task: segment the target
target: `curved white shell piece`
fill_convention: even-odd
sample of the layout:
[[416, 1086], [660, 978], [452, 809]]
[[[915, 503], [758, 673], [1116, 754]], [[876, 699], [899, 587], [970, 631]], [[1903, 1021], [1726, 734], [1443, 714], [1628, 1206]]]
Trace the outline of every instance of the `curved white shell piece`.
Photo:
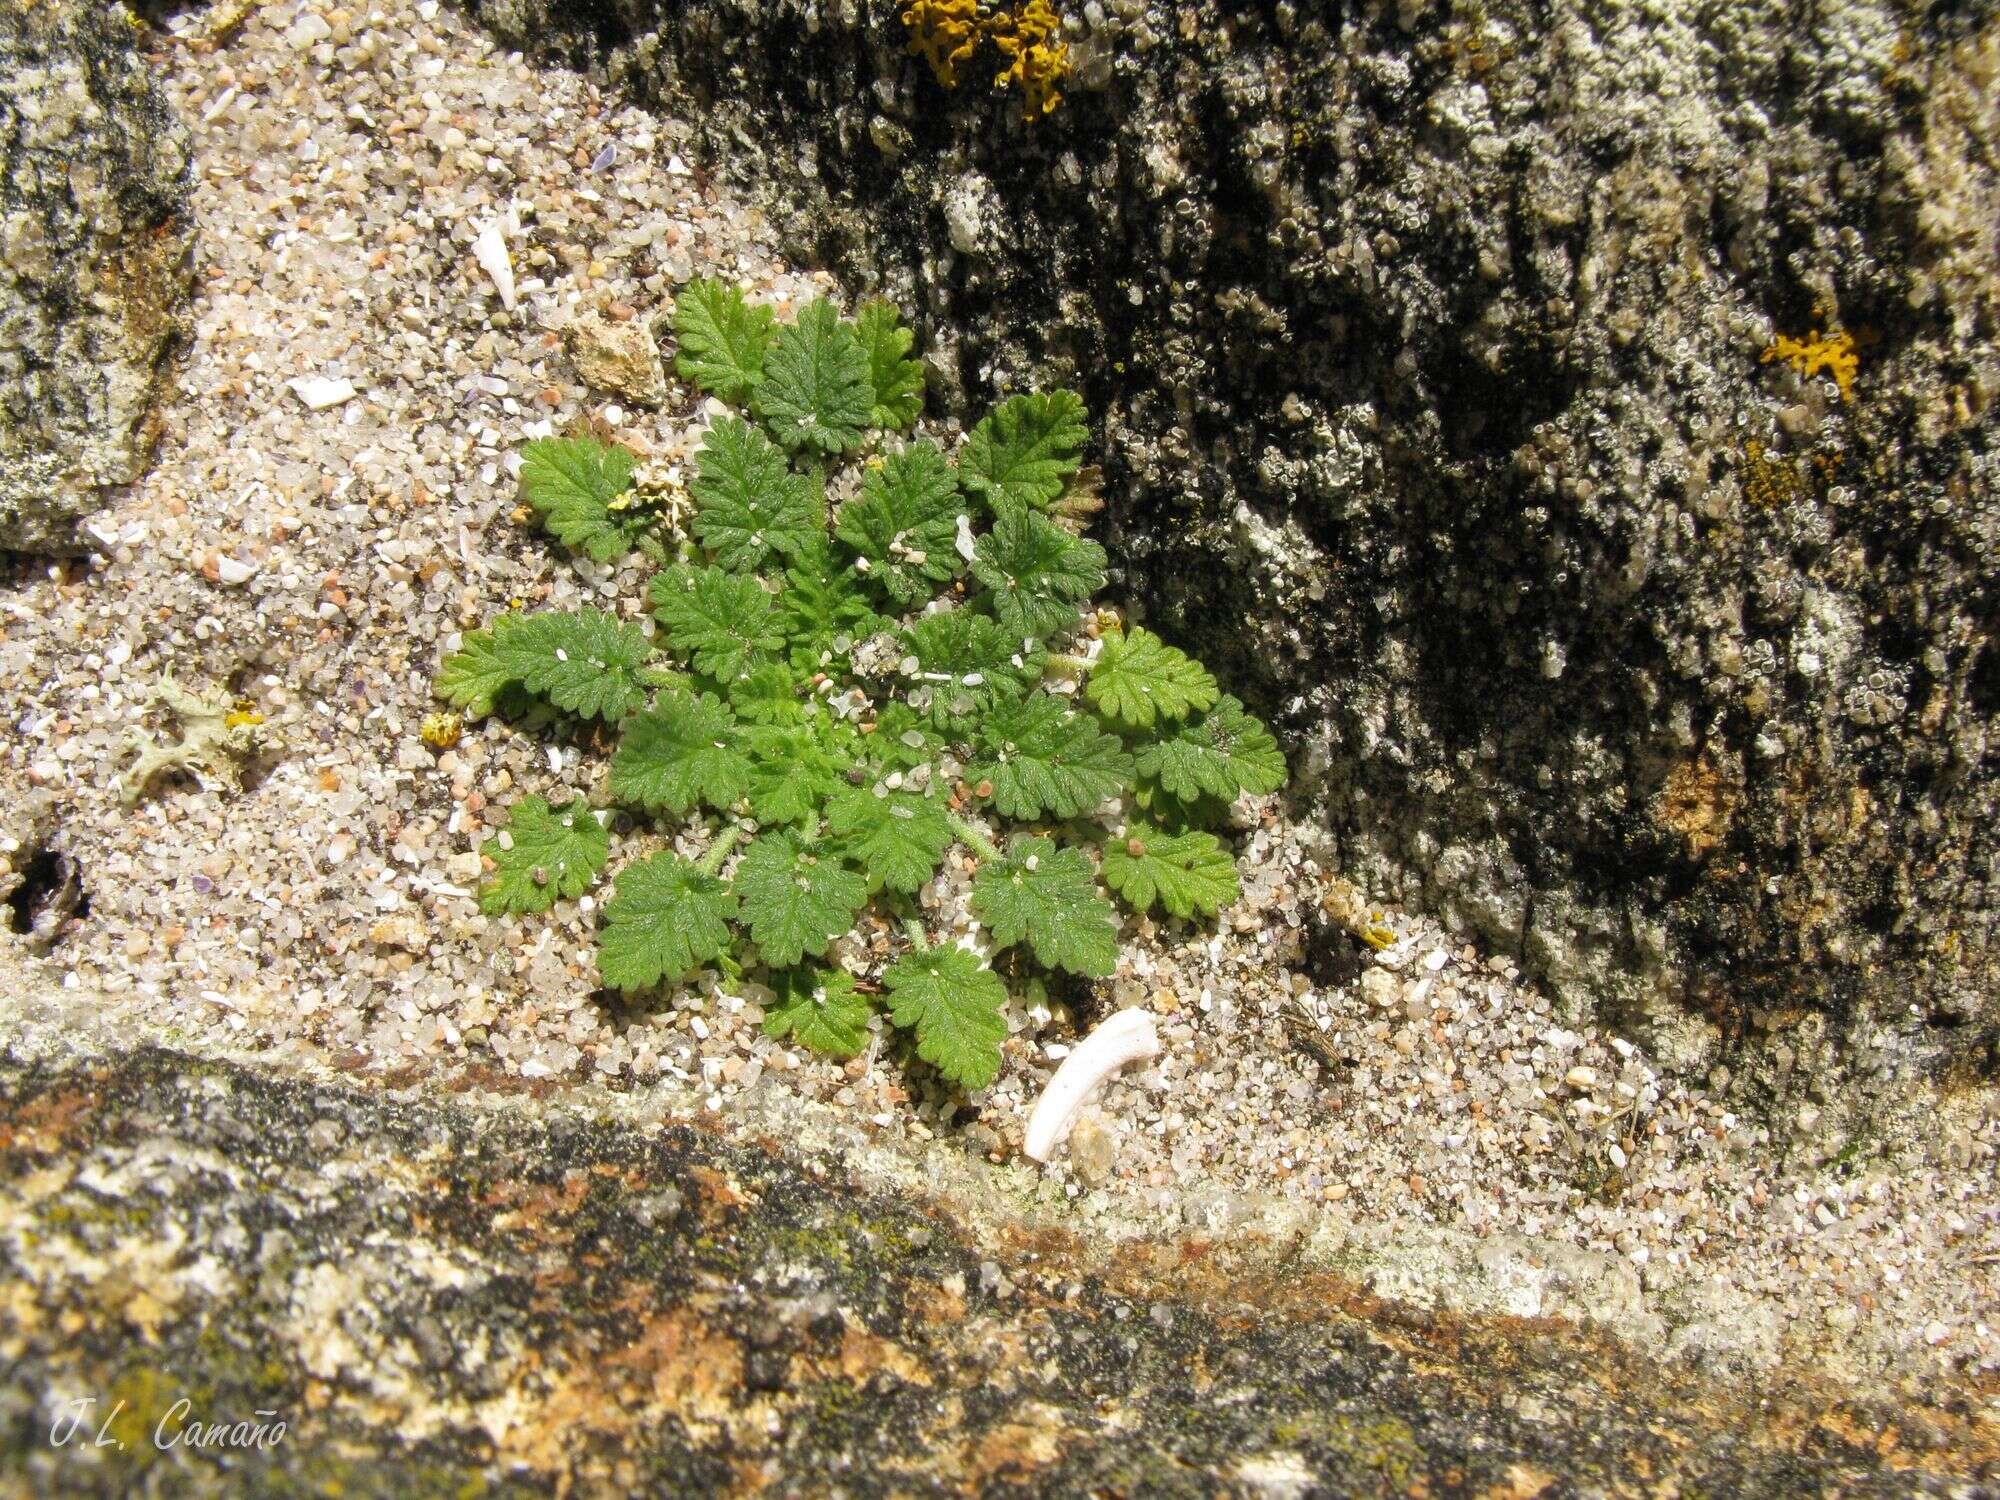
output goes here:
[[1066, 1138], [1078, 1109], [1096, 1085], [1128, 1062], [1155, 1057], [1161, 1048], [1152, 1013], [1138, 1008], [1123, 1009], [1097, 1026], [1064, 1060], [1043, 1091], [1030, 1116], [1024, 1140], [1024, 1154], [1037, 1161], [1046, 1162], [1056, 1147]]
[[511, 311], [516, 307], [517, 297], [511, 260], [499, 220], [488, 221], [479, 233], [472, 246], [474, 258], [491, 279], [505, 308]]

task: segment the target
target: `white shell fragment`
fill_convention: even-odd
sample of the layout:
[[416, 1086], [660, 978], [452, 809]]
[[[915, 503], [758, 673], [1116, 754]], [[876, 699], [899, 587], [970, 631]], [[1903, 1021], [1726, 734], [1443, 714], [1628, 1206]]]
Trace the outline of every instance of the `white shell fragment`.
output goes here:
[[975, 560], [976, 552], [976, 544], [971, 529], [969, 517], [963, 513], [957, 516], [955, 549], [968, 564]]
[[472, 244], [473, 256], [492, 281], [505, 308], [511, 311], [517, 306], [517, 297], [511, 261], [499, 219], [487, 221]]
[[315, 376], [295, 378], [287, 382], [288, 386], [309, 409], [316, 411], [339, 405], [353, 398], [359, 391], [348, 379]]
[[1135, 1008], [1122, 1010], [1097, 1026], [1064, 1060], [1043, 1091], [1029, 1118], [1023, 1148], [1027, 1157], [1046, 1163], [1056, 1146], [1066, 1139], [1078, 1109], [1096, 1086], [1128, 1062], [1155, 1057], [1161, 1048], [1152, 1013]]

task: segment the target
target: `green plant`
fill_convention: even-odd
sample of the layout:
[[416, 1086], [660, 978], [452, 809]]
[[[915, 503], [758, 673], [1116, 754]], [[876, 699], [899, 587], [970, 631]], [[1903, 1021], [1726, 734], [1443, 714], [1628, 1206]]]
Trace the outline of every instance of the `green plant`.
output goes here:
[[[1185, 918], [1218, 912], [1238, 896], [1234, 864], [1208, 825], [1241, 793], [1275, 791], [1285, 770], [1273, 737], [1195, 661], [1146, 630], [1106, 630], [1088, 602], [1105, 582], [1106, 553], [1080, 533], [1091, 504], [1078, 470], [1086, 435], [1082, 402], [1069, 391], [1011, 397], [981, 420], [954, 457], [914, 428], [924, 379], [893, 309], [870, 303], [850, 322], [817, 301], [783, 324], [721, 283], [695, 282], [676, 308], [680, 373], [737, 410], [712, 422], [696, 459], [689, 535], [671, 536], [639, 496], [630, 455], [583, 439], [530, 441], [521, 468], [524, 499], [561, 540], [601, 561], [623, 548], [665, 561], [649, 585], [652, 629], [598, 610], [502, 615], [442, 662], [436, 690], [466, 713], [555, 713], [615, 730], [607, 797], [649, 829], [669, 822], [698, 858], [663, 848], [625, 864], [604, 907], [598, 962], [605, 984], [628, 992], [683, 980], [705, 966], [765, 969], [776, 996], [765, 1026], [837, 1057], [860, 1049], [877, 994], [926, 1060], [967, 1088], [987, 1084], [999, 1068], [1004, 987], [979, 956], [958, 943], [932, 944], [919, 897], [955, 844], [976, 860], [969, 907], [1000, 947], [1024, 945], [1041, 965], [1101, 977], [1116, 967], [1118, 919], [1100, 880], [1133, 906]], [[479, 899], [487, 914], [537, 912], [586, 891], [610, 859], [604, 817], [579, 798], [560, 808], [526, 795], [481, 850], [494, 870]], [[898, 951], [865, 986], [824, 956], [857, 925]]]

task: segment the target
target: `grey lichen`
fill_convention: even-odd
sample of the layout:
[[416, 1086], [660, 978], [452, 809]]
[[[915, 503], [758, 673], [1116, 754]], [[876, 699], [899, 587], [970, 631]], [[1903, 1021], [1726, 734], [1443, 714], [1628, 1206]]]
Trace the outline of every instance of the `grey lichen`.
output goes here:
[[178, 742], [155, 740], [139, 729], [128, 738], [127, 751], [137, 753], [134, 763], [113, 782], [123, 803], [137, 803], [155, 776], [165, 770], [188, 769], [206, 786], [218, 785], [232, 791], [240, 787], [242, 762], [282, 743], [276, 727], [254, 708], [233, 703], [225, 696], [203, 696], [184, 689], [169, 675], [155, 688], [151, 701], [169, 711], [179, 723], [181, 733]]

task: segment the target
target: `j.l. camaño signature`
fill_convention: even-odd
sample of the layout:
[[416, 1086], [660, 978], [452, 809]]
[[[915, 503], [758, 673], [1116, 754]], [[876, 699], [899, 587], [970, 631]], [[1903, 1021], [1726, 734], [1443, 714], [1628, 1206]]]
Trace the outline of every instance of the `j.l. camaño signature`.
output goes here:
[[[162, 1415], [149, 1436], [153, 1446], [160, 1450], [273, 1450], [287, 1434], [287, 1422], [274, 1411], [258, 1409], [246, 1420], [194, 1420], [191, 1400], [183, 1394]], [[128, 1445], [120, 1419], [128, 1405], [122, 1397], [99, 1415], [97, 1397], [79, 1396], [64, 1403], [49, 1428], [49, 1445], [60, 1449], [72, 1446], [125, 1449]]]

